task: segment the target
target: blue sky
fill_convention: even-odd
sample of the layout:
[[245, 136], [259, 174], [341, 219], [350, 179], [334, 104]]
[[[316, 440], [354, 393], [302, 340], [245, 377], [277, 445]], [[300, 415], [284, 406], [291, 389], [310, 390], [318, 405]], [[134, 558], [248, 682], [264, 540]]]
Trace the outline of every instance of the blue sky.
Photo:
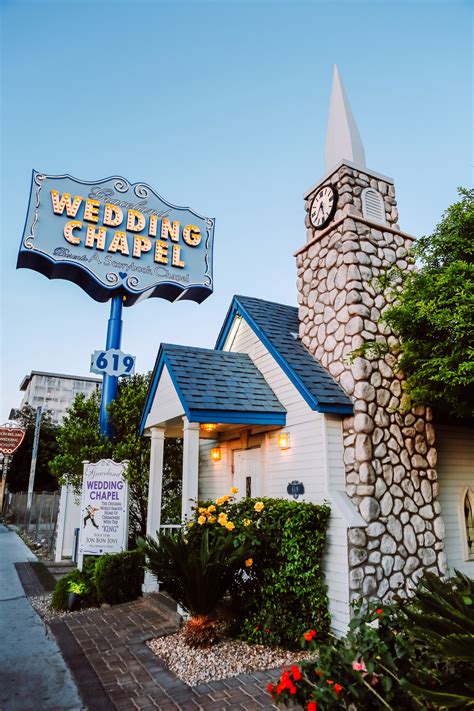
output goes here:
[[416, 235], [430, 233], [445, 208], [456, 199], [456, 187], [472, 183], [472, 3], [465, 0], [387, 1], [224, 0], [183, 2], [125, 0], [112, 2], [2, 0], [2, 118], [2, 423], [20, 400], [19, 383], [32, 369], [88, 375], [91, 352], [104, 346], [108, 305], [95, 302], [76, 285], [15, 267], [27, 206], [32, 168], [51, 174], [68, 173], [87, 181], [116, 174], [152, 185], [166, 200], [216, 218], [213, 295], [201, 305], [150, 299], [124, 311], [123, 350], [135, 354], [139, 373], [152, 368], [160, 341], [212, 347], [231, 299], [235, 292], [296, 304], [294, 251], [305, 242], [303, 195], [324, 173], [324, 148], [333, 64], [337, 62], [365, 147], [368, 167], [395, 178], [401, 229]]

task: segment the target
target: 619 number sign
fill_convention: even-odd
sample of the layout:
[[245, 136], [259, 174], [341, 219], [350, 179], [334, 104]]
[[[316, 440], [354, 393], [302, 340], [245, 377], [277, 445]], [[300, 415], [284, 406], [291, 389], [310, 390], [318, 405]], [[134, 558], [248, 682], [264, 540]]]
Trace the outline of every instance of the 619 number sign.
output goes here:
[[129, 376], [133, 375], [135, 368], [135, 357], [129, 354], [124, 353], [118, 349], [110, 349], [106, 351], [100, 350], [95, 350], [91, 357], [91, 364], [90, 371], [97, 374], [105, 374], [118, 377], [121, 376]]

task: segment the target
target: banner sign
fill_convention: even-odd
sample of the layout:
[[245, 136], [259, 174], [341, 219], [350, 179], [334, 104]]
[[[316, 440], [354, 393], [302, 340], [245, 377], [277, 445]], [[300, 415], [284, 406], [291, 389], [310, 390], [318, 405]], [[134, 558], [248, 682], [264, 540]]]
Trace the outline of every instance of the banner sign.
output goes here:
[[83, 555], [100, 555], [106, 553], [117, 553], [127, 549], [128, 535], [128, 484], [124, 476], [127, 464], [114, 462], [109, 459], [93, 463], [85, 462], [83, 474], [80, 529], [79, 553]]
[[132, 184], [122, 177], [113, 177], [98, 181], [81, 181], [69, 175], [53, 176], [33, 171], [29, 205], [17, 263], [18, 268], [28, 268], [38, 271], [50, 279], [63, 278], [76, 283], [97, 301], [104, 302], [120, 292], [125, 296], [125, 307], [145, 298], [160, 297], [172, 301], [185, 298], [200, 303], [213, 292], [212, 266], [214, 219], [201, 216], [189, 208], [175, 206], [161, 198], [154, 189], [143, 183]]
[[110, 349], [106, 350], [96, 350], [91, 356], [91, 361], [90, 372], [102, 375], [105, 373], [109, 375], [118, 377], [123, 376], [130, 376], [134, 374], [136, 358], [129, 354], [124, 353], [119, 349]]
[[23, 429], [14, 425], [3, 424], [0, 428], [0, 453], [6, 455], [11, 455], [17, 450], [23, 441], [26, 431]]

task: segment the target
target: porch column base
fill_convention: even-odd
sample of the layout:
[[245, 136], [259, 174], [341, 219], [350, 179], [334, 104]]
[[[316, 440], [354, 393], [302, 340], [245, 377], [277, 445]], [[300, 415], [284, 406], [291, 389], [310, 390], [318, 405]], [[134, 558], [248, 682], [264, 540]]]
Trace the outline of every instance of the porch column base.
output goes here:
[[147, 571], [145, 573], [144, 581], [142, 585], [142, 592], [145, 593], [159, 592], [160, 587], [158, 582], [155, 576], [151, 572]]
[[[160, 529], [161, 515], [162, 485], [165, 429], [156, 427], [151, 427], [151, 434], [150, 468], [149, 479], [148, 501], [146, 535], [155, 538]], [[144, 581], [142, 588], [142, 592], [155, 592], [159, 590], [159, 584], [156, 579], [150, 572], [146, 571]]]

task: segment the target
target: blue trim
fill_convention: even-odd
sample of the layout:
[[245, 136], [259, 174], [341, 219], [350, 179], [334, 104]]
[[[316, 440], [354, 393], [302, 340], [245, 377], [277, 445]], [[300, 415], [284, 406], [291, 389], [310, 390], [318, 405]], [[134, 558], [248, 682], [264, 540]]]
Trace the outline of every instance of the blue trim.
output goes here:
[[257, 412], [220, 410], [216, 409], [214, 410], [190, 410], [189, 417], [190, 421], [202, 423], [207, 422], [236, 424], [271, 425], [286, 426], [286, 413], [275, 413]]
[[316, 397], [307, 389], [281, 354], [273, 345], [264, 332], [257, 324], [248, 312], [234, 295], [233, 301], [229, 309], [225, 320], [216, 342], [215, 349], [221, 351], [231, 328], [234, 318], [237, 313], [243, 317], [259, 339], [265, 346], [303, 398], [312, 410], [329, 413], [340, 414], [344, 415], [353, 413], [353, 406], [346, 404], [328, 404], [320, 405]]
[[139, 431], [140, 435], [143, 435], [146, 420], [149, 414], [155, 395], [158, 383], [164, 366], [162, 345], [160, 345], [152, 375], [147, 397], [142, 414], [140, 422]]

